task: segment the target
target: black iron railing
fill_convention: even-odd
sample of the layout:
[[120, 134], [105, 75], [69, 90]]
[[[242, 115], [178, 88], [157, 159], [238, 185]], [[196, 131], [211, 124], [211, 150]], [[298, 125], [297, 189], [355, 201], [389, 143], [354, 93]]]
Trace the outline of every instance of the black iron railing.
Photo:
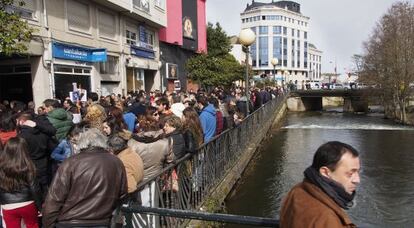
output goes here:
[[[196, 153], [187, 155], [164, 168], [159, 174], [152, 178], [139, 184], [138, 188], [141, 200], [140, 204], [141, 208], [177, 209], [183, 211], [199, 211], [207, 196], [213, 191], [226, 175], [227, 171], [231, 169], [253, 141], [264, 137], [273, 121], [278, 109], [281, 107], [285, 97], [278, 97], [273, 99], [247, 117], [236, 127], [225, 131], [200, 147]], [[185, 224], [192, 217], [172, 216], [171, 214], [148, 212], [137, 213], [131, 209], [135, 204], [125, 204], [121, 209], [125, 214], [125, 223], [126, 227], [179, 227]]]

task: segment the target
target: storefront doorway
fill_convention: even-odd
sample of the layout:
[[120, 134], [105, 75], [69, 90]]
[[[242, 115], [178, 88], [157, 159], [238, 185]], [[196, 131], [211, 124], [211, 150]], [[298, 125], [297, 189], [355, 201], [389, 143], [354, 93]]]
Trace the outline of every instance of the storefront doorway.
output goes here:
[[85, 89], [89, 94], [91, 90], [91, 68], [84, 68], [72, 66], [60, 65], [54, 65], [54, 75], [55, 93], [55, 97], [61, 100], [66, 99], [64, 98], [69, 97], [69, 93], [73, 90], [73, 83], [77, 83], [78, 89]]
[[14, 65], [0, 66], [0, 101], [7, 100], [11, 101], [12, 100], [16, 100], [21, 101], [26, 103], [33, 100], [31, 68], [30, 64], [25, 64], [23, 65]]

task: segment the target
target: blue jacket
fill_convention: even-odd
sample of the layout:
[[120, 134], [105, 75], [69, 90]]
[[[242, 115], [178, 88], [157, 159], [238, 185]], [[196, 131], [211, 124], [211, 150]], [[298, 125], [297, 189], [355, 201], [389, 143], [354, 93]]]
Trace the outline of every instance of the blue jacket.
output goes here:
[[68, 140], [67, 139], [63, 139], [59, 144], [53, 151], [51, 155], [52, 158], [57, 161], [61, 162], [70, 156], [71, 156], [72, 152], [72, 148]]
[[207, 105], [209, 106], [204, 107], [200, 115], [200, 121], [202, 126], [204, 138], [204, 142], [208, 142], [209, 140], [215, 136], [216, 128], [216, 113], [215, 109], [212, 104]]

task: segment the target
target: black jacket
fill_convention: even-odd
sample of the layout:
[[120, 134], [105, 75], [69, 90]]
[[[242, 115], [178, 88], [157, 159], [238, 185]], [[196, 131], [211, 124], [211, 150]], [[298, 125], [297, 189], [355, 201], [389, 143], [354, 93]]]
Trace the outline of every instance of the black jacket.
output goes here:
[[47, 228], [54, 227], [57, 223], [62, 224], [90, 224], [103, 226], [108, 225], [111, 219], [113, 210], [115, 209], [121, 199], [127, 195], [127, 183], [125, 167], [119, 158], [112, 154], [101, 148], [90, 148], [66, 159], [60, 166], [49, 189], [43, 208], [43, 227]]
[[185, 143], [184, 138], [182, 133], [176, 130], [176, 131], [173, 132], [165, 136], [168, 138], [171, 138], [172, 140], [172, 151], [174, 155], [175, 159], [179, 159], [185, 155], [186, 153], [185, 147]]
[[189, 130], [185, 130], [183, 134], [183, 136], [185, 144], [185, 149], [186, 153], [195, 153], [198, 148], [198, 145], [191, 131]]
[[51, 124], [46, 115], [38, 115], [34, 117], [34, 122], [36, 122], [36, 127], [34, 127], [50, 137], [54, 137], [55, 136], [57, 131], [53, 125]]
[[14, 192], [7, 192], [0, 188], [0, 204], [3, 205], [5, 204], [20, 203], [34, 200], [39, 211], [41, 210], [41, 206], [42, 200], [41, 198], [42, 194], [40, 190], [39, 186], [36, 181], [33, 181], [29, 186], [29, 184], [23, 187], [18, 191]]
[[48, 146], [49, 141], [49, 137], [45, 134], [40, 131], [39, 129], [26, 126], [20, 126], [20, 128], [17, 135], [25, 139], [28, 145], [30, 158], [33, 160], [38, 160], [42, 159], [47, 158], [50, 156], [50, 152]]

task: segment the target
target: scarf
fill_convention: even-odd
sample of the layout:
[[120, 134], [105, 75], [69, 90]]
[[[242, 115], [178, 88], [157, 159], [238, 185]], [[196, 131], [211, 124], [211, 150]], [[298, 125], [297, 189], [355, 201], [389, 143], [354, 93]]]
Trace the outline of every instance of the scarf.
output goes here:
[[333, 180], [320, 175], [318, 171], [312, 167], [308, 167], [304, 172], [305, 179], [319, 187], [342, 208], [346, 210], [353, 206], [353, 200], [355, 195], [355, 191], [351, 194], [350, 194], [346, 192], [344, 187], [339, 183]]

